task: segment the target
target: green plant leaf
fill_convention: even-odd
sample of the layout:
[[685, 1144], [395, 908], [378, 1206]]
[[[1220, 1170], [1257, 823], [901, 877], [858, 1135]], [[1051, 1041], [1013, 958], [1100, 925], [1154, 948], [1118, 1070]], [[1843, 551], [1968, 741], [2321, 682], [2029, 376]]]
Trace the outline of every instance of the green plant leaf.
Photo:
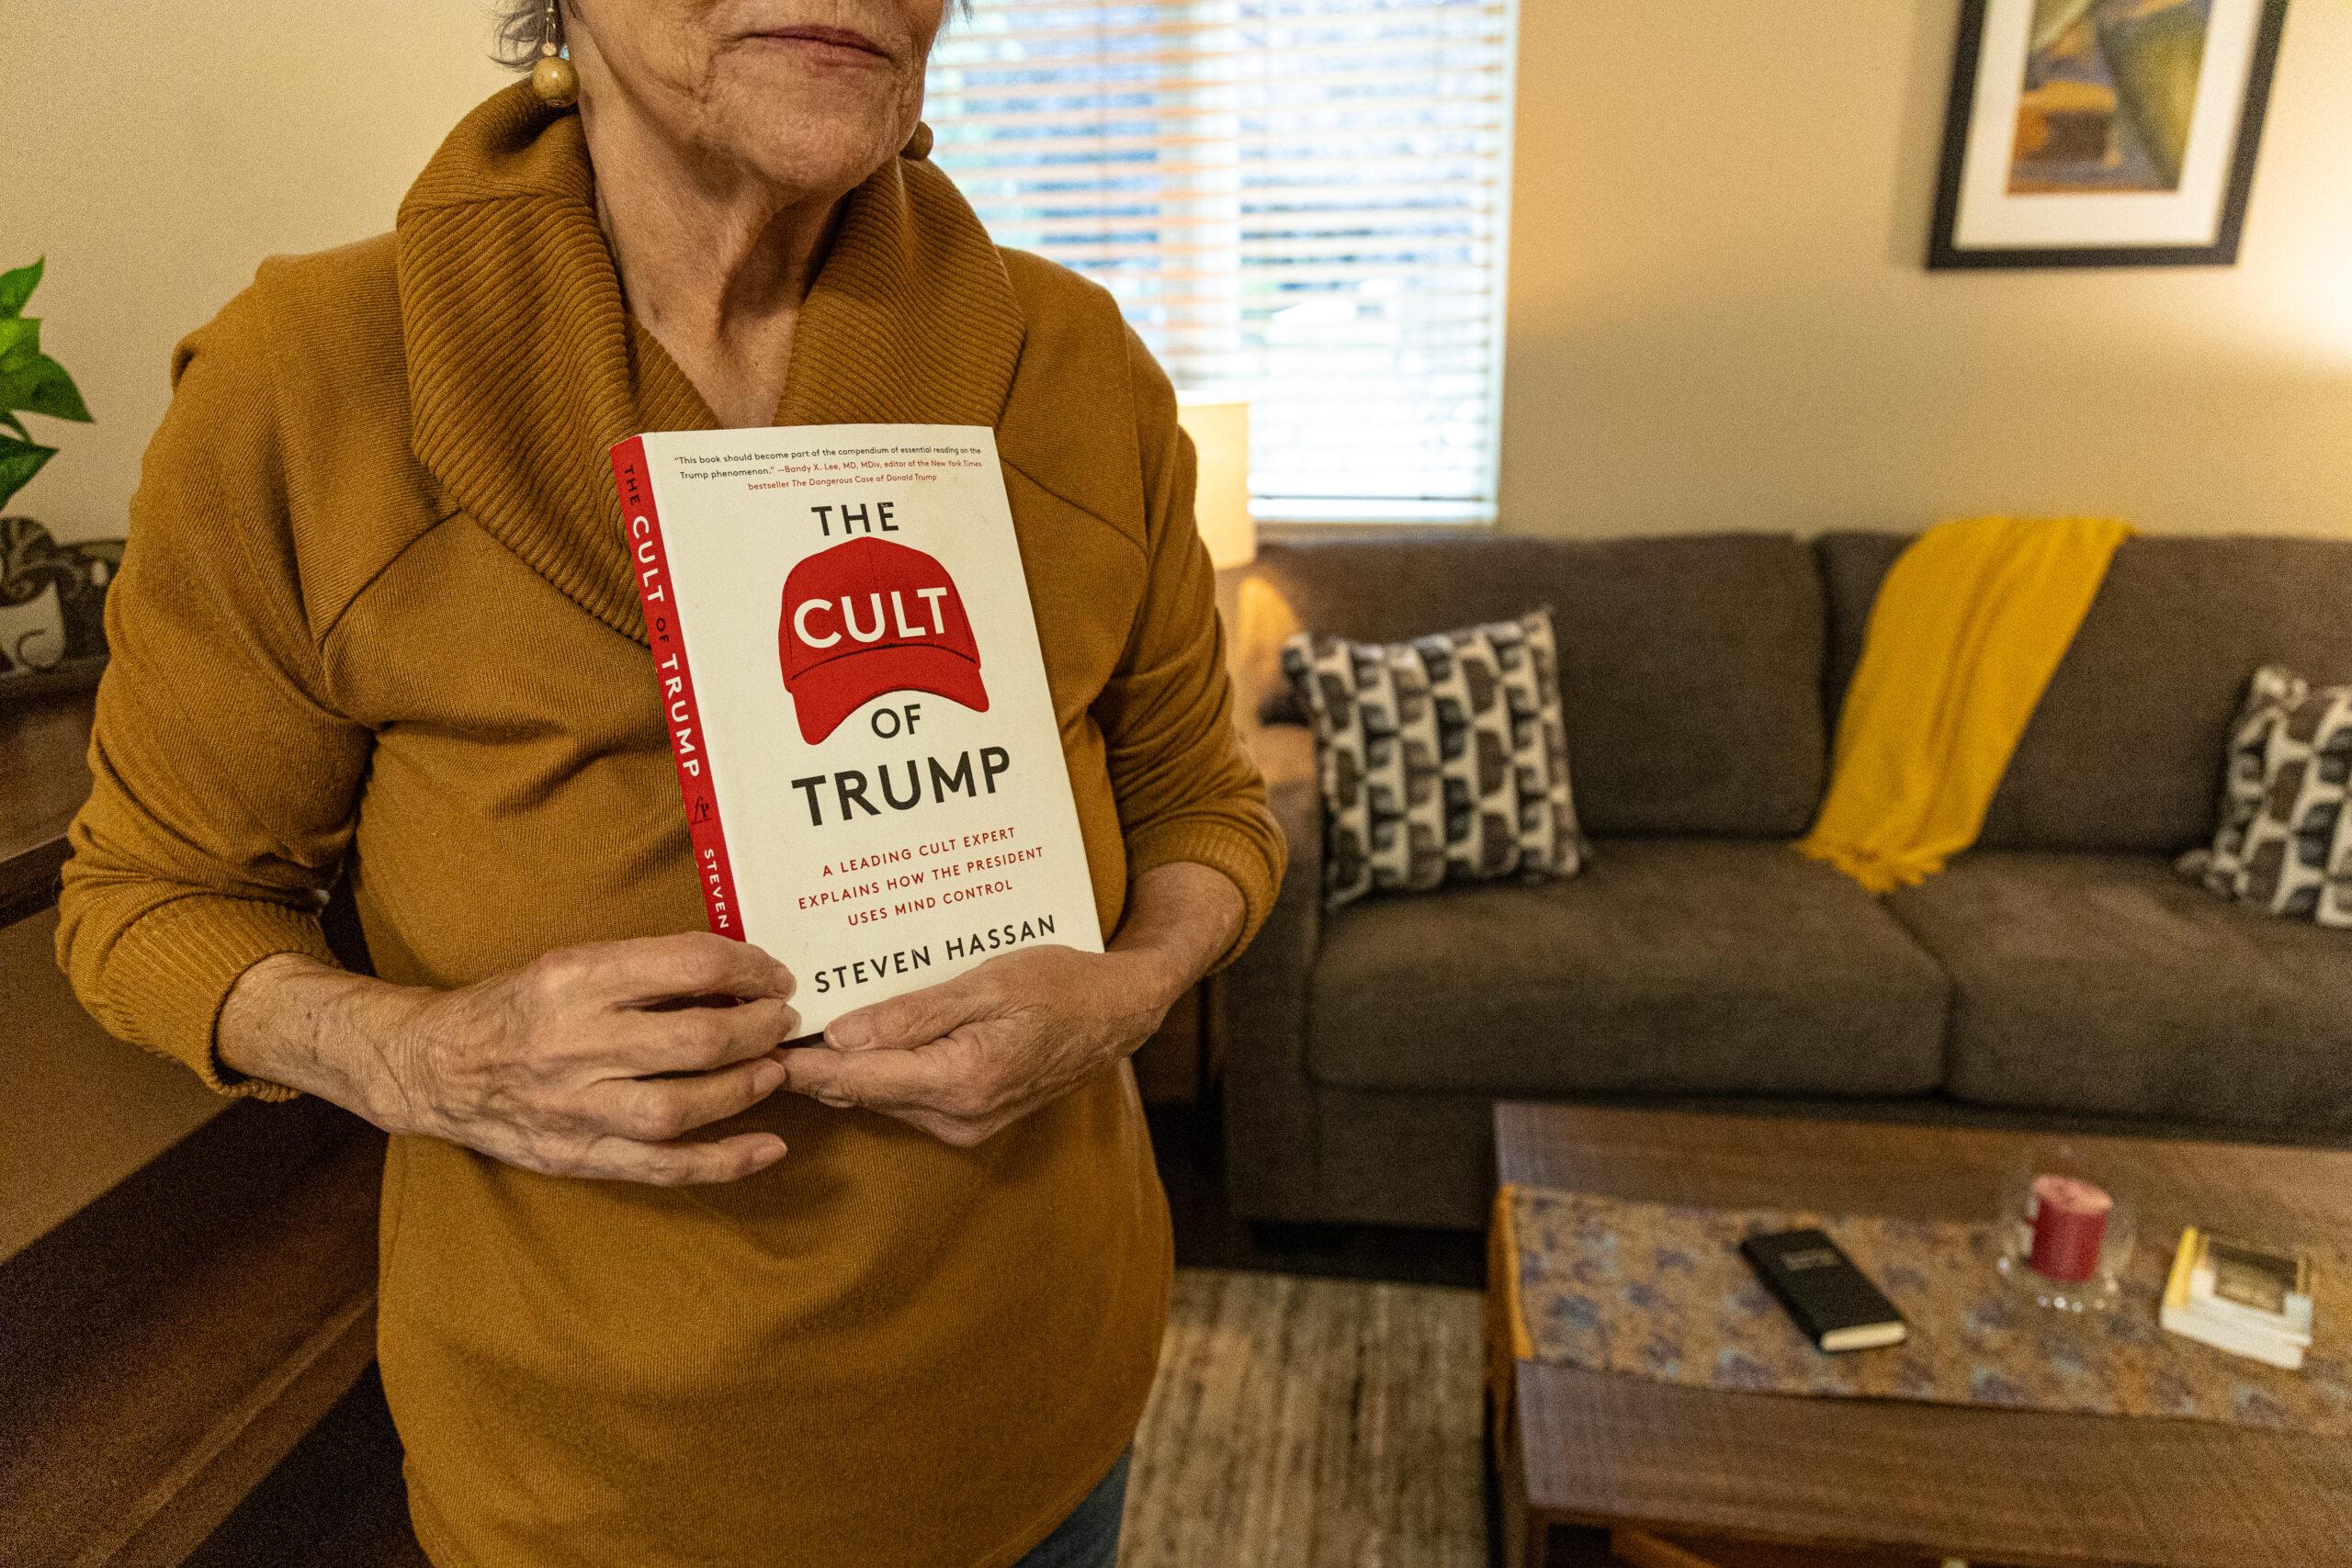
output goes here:
[[43, 356], [39, 350], [40, 320], [20, 318], [0, 318], [0, 408], [12, 411], [24, 409]]
[[68, 372], [54, 359], [43, 354], [37, 357], [20, 392], [6, 400], [11, 408], [68, 421], [92, 423], [92, 417]]
[[4, 511], [10, 498], [33, 478], [57, 449], [7, 437], [0, 437], [0, 511]]
[[28, 442], [31, 440], [30, 433], [21, 421], [11, 412], [0, 409], [0, 425], [15, 431], [19, 437]]
[[25, 267], [0, 273], [0, 318], [12, 318], [18, 315], [42, 276], [45, 262], [44, 256]]
[[40, 355], [40, 320], [17, 317], [0, 318], [0, 374], [21, 365], [27, 366]]

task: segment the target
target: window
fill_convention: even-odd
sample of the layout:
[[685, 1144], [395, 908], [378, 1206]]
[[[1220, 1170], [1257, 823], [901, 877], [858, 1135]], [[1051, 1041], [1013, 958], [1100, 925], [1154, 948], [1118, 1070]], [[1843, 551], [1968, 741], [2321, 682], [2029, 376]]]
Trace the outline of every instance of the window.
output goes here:
[[1250, 399], [1253, 509], [1261, 520], [1487, 521], [1495, 514], [1514, 0], [976, 0], [935, 46], [928, 88], [935, 161], [956, 179], [998, 242], [1035, 251], [1103, 283], [1182, 389]]

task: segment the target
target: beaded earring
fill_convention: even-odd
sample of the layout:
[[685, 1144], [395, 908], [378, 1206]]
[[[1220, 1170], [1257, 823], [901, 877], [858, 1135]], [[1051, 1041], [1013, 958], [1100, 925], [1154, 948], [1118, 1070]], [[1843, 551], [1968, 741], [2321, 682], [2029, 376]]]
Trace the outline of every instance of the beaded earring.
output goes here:
[[531, 85], [537, 96], [549, 107], [560, 108], [573, 104], [578, 96], [578, 77], [574, 66], [560, 51], [559, 39], [560, 28], [556, 0], [548, 0], [545, 11], [539, 53], [531, 73]]

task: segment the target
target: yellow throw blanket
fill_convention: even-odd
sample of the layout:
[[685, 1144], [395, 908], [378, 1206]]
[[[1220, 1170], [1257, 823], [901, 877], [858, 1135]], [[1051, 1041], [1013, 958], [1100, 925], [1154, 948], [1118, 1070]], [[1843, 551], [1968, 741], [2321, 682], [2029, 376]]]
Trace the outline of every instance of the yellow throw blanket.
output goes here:
[[1920, 536], [1890, 569], [1871, 611], [1861, 659], [1847, 694], [1836, 739], [1829, 790], [1818, 819], [1798, 851], [1830, 863], [1877, 894], [1920, 882], [1976, 840], [1994, 794], [2044, 689], [2095, 598], [2115, 549], [2132, 530], [2120, 521], [2085, 518], [2031, 520], [1993, 516], [1941, 524]]

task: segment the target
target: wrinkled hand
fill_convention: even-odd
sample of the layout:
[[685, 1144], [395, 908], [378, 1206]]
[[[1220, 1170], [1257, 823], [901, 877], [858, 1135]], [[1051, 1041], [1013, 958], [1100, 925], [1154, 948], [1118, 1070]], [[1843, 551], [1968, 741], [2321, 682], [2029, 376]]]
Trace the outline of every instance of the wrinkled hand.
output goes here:
[[1163, 956], [1116, 951], [1098, 955], [1051, 945], [1004, 954], [944, 983], [845, 1014], [828, 1027], [825, 1045], [779, 1051], [790, 1089], [838, 1108], [863, 1107], [897, 1118], [955, 1146], [971, 1147], [1059, 1097], [1133, 1050], [1152, 1033], [1193, 975], [1175, 971]]
[[766, 1054], [797, 1031], [793, 977], [758, 948], [709, 934], [696, 933], [587, 945], [549, 953], [514, 974], [436, 998], [423, 1009], [404, 1041], [405, 1069], [394, 1080], [422, 1130], [538, 1172], [673, 1185], [732, 1180], [775, 1162], [786, 1151], [772, 1134], [746, 1134], [713, 1142], [681, 1141], [694, 1129], [742, 1112], [777, 1089], [786, 1075]]
[[743, 1111], [777, 1089], [786, 1075], [767, 1054], [798, 1029], [790, 973], [760, 949], [706, 933], [591, 944], [550, 953], [513, 973], [451, 992], [394, 987], [286, 953], [254, 966], [232, 992], [216, 1040], [225, 1066], [326, 1096], [391, 1132], [435, 1135], [539, 1173], [673, 1185], [730, 1181], [774, 1164], [786, 1151], [774, 1134], [748, 1133], [707, 1142], [686, 1139], [693, 1130]]

